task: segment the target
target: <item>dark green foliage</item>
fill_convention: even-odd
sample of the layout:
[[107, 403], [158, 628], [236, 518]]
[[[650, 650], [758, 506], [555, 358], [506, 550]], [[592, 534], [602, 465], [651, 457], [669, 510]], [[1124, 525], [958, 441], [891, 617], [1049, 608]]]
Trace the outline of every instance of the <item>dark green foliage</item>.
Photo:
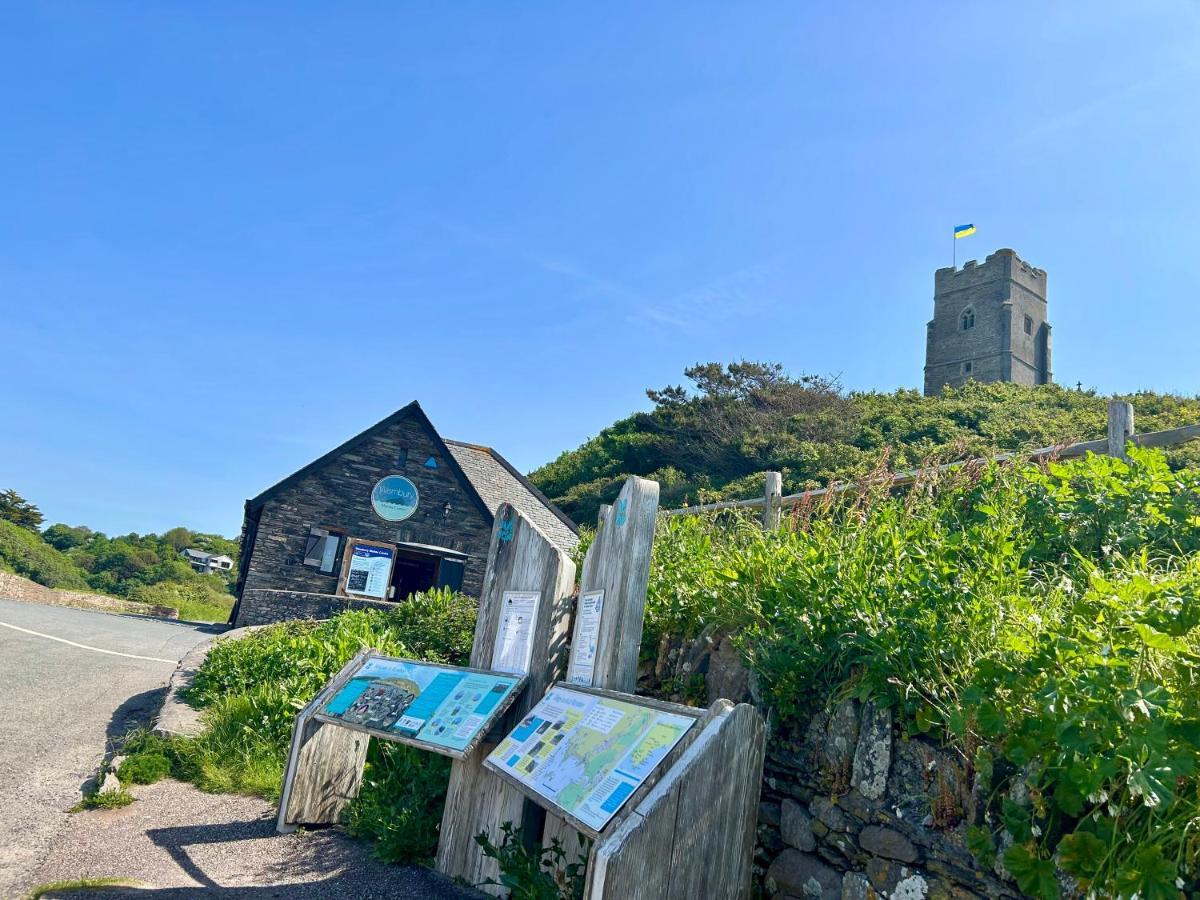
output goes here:
[[986, 826], [970, 829], [967, 843], [983, 865], [999, 854], [1026, 894], [1058, 896], [1056, 864], [1097, 896], [1175, 896], [1200, 884], [1200, 469], [1171, 470], [1161, 452], [1133, 450], [1130, 463], [1098, 456], [1063, 464], [967, 467], [896, 496], [869, 481], [859, 492], [793, 511], [776, 533], [764, 534], [753, 520], [733, 515], [663, 519], [656, 537], [643, 650], [655, 654], [661, 638], [728, 630], [740, 646], [766, 702], [784, 727], [802, 727], [810, 713], [845, 695], [881, 701], [893, 707], [901, 728], [958, 746], [990, 793], [990, 823], [1011, 833], [1016, 844], [1006, 849]]
[[347, 826], [352, 835], [372, 840], [376, 857], [390, 863], [430, 863], [435, 855], [451, 764], [451, 759], [403, 745], [373, 740], [368, 756], [362, 791], [348, 810]]
[[47, 587], [63, 589], [86, 589], [88, 585], [83, 574], [68, 557], [43, 541], [37, 532], [29, 530], [6, 520], [0, 520], [0, 560], [14, 572]]
[[486, 857], [496, 860], [501, 873], [499, 880], [486, 880], [479, 886], [499, 886], [508, 889], [511, 900], [582, 900], [586, 885], [585, 878], [588, 852], [587, 847], [577, 860], [568, 863], [567, 855], [560, 842], [556, 838], [549, 847], [538, 845], [526, 848], [511, 821], [501, 824], [502, 838], [498, 846], [490, 841], [485, 832], [474, 837]]
[[152, 784], [171, 774], [172, 767], [170, 759], [164, 753], [146, 752], [125, 758], [117, 773], [118, 777], [123, 783], [144, 784]]
[[5, 520], [36, 533], [44, 520], [43, 516], [37, 506], [27, 501], [12, 489], [0, 490], [0, 520]]
[[[660, 480], [664, 508], [705, 500], [760, 496], [764, 469], [783, 472], [785, 494], [838, 479], [862, 477], [885, 460], [896, 469], [913, 467], [935, 455], [953, 459], [1103, 437], [1106, 430], [1105, 399], [1091, 392], [1067, 390], [1056, 386], [1029, 388], [1017, 385], [973, 383], [931, 399], [909, 389], [888, 393], [842, 393], [834, 382], [809, 376], [789, 378], [777, 364], [738, 363], [723, 368], [713, 362], [686, 371], [695, 388], [690, 391], [677, 386], [647, 393], [656, 407], [615, 423], [574, 451], [565, 452], [529, 477], [579, 522], [593, 522], [600, 503], [612, 501], [627, 475], [636, 474]], [[1200, 422], [1199, 399], [1142, 393], [1124, 397], [1135, 405], [1138, 430], [1145, 432]], [[1171, 465], [1200, 464], [1200, 445], [1171, 451]]]

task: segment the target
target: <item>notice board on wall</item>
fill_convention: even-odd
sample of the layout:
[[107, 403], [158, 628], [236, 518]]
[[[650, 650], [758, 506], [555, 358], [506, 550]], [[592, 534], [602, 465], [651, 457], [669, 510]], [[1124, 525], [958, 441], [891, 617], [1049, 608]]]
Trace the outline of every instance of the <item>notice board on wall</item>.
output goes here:
[[313, 718], [362, 731], [386, 739], [408, 744], [456, 758], [464, 758], [516, 698], [528, 679], [524, 676], [422, 662], [370, 654], [349, 674], [344, 684], [323, 703]]
[[342, 579], [342, 592], [346, 595], [382, 600], [388, 597], [396, 554], [396, 547], [386, 544], [357, 540], [348, 541]]
[[483, 765], [521, 786], [523, 791], [565, 818], [580, 830], [596, 837], [631, 796], [643, 785], [704, 712], [686, 707], [657, 703], [617, 692], [575, 688], [559, 682], [536, 705], [488, 757]]

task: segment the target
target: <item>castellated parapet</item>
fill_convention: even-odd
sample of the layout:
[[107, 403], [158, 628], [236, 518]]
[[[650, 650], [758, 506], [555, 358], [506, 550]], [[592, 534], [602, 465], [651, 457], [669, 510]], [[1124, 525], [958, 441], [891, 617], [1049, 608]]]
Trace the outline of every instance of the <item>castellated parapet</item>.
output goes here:
[[928, 323], [924, 391], [927, 396], [939, 394], [946, 385], [957, 387], [972, 379], [983, 382], [1007, 381], [1027, 385], [1052, 384], [1051, 349], [1051, 328], [1047, 319], [1047, 273], [1021, 260], [1012, 249], [1001, 249], [989, 255], [981, 265], [972, 259], [960, 268], [947, 267], [935, 271], [934, 318]]

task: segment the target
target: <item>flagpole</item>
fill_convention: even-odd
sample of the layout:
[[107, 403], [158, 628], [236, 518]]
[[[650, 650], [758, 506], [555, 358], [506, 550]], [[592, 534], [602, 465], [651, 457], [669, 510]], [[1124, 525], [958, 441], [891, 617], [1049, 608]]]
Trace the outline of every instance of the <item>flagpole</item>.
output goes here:
[[952, 228], [952, 268], [956, 269], [956, 242], [957, 238], [954, 230]]

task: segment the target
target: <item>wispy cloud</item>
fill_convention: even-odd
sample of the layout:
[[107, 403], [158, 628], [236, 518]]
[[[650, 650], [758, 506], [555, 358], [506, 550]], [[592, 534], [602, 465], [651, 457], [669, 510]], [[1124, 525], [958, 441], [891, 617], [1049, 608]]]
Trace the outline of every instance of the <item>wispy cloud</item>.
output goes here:
[[780, 258], [779, 254], [719, 276], [658, 303], [648, 303], [630, 312], [626, 319], [634, 324], [647, 324], [688, 331], [733, 317], [761, 310], [770, 305], [770, 277], [776, 268]]

